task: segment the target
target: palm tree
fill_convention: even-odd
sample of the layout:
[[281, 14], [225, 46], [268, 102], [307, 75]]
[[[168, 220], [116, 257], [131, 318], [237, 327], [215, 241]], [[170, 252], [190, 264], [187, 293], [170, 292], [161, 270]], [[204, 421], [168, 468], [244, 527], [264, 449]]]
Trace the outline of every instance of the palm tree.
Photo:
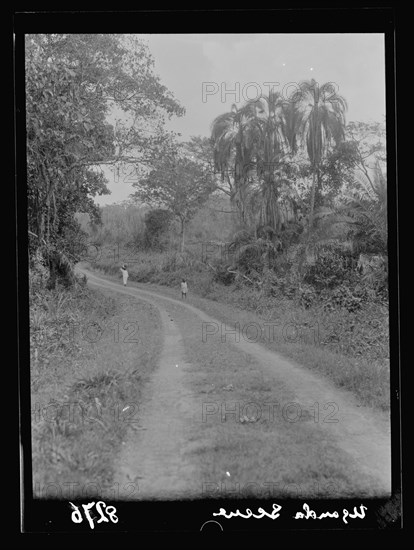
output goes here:
[[301, 138], [306, 145], [307, 154], [312, 168], [312, 181], [309, 222], [309, 237], [313, 228], [314, 218], [315, 192], [320, 179], [320, 165], [323, 157], [329, 145], [342, 141], [345, 133], [345, 112], [347, 108], [346, 100], [341, 96], [336, 94], [333, 83], [329, 82], [319, 86], [314, 79], [310, 81], [304, 81], [300, 83], [298, 93], [292, 98], [300, 111]]
[[[236, 204], [239, 212], [240, 221], [244, 224], [246, 220], [247, 183], [246, 170], [251, 161], [252, 147], [250, 139], [250, 134], [248, 130], [249, 114], [244, 108], [239, 109], [234, 104], [231, 111], [218, 116], [213, 122], [211, 126], [211, 137], [214, 149], [214, 159], [215, 169], [221, 173], [222, 179], [226, 178], [230, 188], [230, 200], [232, 205]], [[234, 175], [234, 183], [232, 184], [230, 176], [231, 171]]]
[[375, 252], [384, 255], [388, 255], [388, 235], [387, 212], [387, 179], [381, 168], [380, 164], [377, 162], [373, 172], [373, 177], [355, 173], [355, 186], [353, 192], [346, 195], [346, 202], [343, 210], [354, 220], [353, 222], [356, 226], [356, 231], [354, 237], [354, 241], [358, 248], [363, 249], [365, 245], [375, 250]]
[[260, 225], [273, 227], [279, 233], [283, 217], [281, 212], [280, 195], [281, 186], [286, 183], [283, 167], [284, 159], [297, 150], [297, 136], [300, 128], [301, 114], [293, 103], [286, 102], [279, 92], [272, 92], [267, 96], [263, 96], [246, 104], [245, 109], [249, 119], [248, 124], [254, 146], [254, 155], [256, 162], [257, 175], [262, 182], [261, 194]]
[[[234, 104], [231, 111], [219, 116], [213, 121], [211, 138], [214, 146], [214, 161], [223, 178], [227, 177], [230, 188], [230, 200], [237, 205], [242, 223], [247, 222], [253, 209], [258, 205], [259, 215], [259, 225], [272, 227], [278, 234], [283, 218], [281, 211], [280, 196], [281, 187], [286, 184], [284, 165], [286, 158], [297, 151], [297, 140], [301, 126], [301, 112], [295, 103], [285, 101], [279, 92], [271, 92], [268, 96], [264, 95], [257, 99], [248, 101], [240, 110]], [[229, 169], [234, 167], [234, 185], [232, 186], [229, 176]], [[254, 167], [257, 178], [255, 182], [249, 180]]]

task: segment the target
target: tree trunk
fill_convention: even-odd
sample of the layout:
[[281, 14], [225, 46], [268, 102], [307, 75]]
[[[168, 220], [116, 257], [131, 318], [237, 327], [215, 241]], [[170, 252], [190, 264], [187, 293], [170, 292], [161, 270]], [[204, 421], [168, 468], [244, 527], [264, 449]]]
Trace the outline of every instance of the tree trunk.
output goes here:
[[313, 229], [314, 219], [314, 215], [315, 193], [316, 189], [317, 173], [318, 168], [315, 168], [313, 172], [312, 184], [311, 195], [310, 211], [309, 222], [309, 238], [311, 234]]
[[272, 227], [278, 235], [280, 228], [280, 219], [278, 210], [277, 197], [275, 189], [276, 185], [274, 179], [268, 175], [263, 184], [262, 207], [260, 221], [261, 225]]
[[180, 251], [181, 253], [184, 252], [185, 234], [185, 221], [182, 217], [181, 219], [181, 234]]
[[243, 161], [243, 156], [239, 145], [236, 155], [234, 178], [234, 197], [236, 197], [236, 202], [238, 213], [239, 218], [239, 222], [243, 228], [246, 224], [246, 190], [245, 165]]

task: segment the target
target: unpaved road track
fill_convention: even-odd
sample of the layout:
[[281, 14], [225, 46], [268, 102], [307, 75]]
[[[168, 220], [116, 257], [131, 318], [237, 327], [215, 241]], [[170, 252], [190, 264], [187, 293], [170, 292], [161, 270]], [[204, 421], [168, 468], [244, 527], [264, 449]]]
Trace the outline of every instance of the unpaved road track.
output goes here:
[[[172, 498], [187, 494], [196, 495], [200, 490], [200, 483], [197, 474], [197, 464], [192, 463], [189, 458], [192, 442], [188, 436], [200, 409], [186, 382], [191, 375], [191, 365], [185, 362], [184, 346], [180, 329], [174, 318], [176, 313], [194, 318], [194, 330], [200, 330], [201, 322], [221, 323], [192, 305], [134, 286], [125, 287], [82, 269], [88, 278], [88, 283], [91, 287], [127, 294], [149, 302], [158, 308], [163, 325], [164, 343], [159, 365], [147, 390], [148, 399], [140, 413], [141, 420], [139, 429], [133, 432], [122, 453], [117, 469], [120, 487], [132, 481], [138, 482], [140, 498]], [[319, 423], [320, 429], [327, 430], [355, 469], [376, 480], [375, 484], [379, 494], [388, 495], [391, 490], [391, 442], [389, 420], [383, 415], [379, 416], [367, 408], [358, 406], [352, 395], [335, 387], [328, 381], [258, 344], [239, 339], [237, 347], [253, 357], [265, 371], [270, 369], [294, 392], [296, 401], [309, 408], [316, 402], [323, 403], [336, 402], [338, 423]], [[231, 346], [236, 345], [230, 341], [222, 345]]]

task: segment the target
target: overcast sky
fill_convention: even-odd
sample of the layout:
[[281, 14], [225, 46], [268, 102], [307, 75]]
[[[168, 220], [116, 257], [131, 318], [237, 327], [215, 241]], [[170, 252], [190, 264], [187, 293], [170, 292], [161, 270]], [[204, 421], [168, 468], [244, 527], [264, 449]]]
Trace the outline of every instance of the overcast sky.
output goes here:
[[[268, 93], [270, 85], [286, 95], [293, 91], [295, 84], [302, 80], [314, 78], [318, 83], [333, 82], [339, 94], [345, 97], [348, 103], [347, 121], [382, 121], [385, 114], [385, 61], [384, 34], [243, 34], [171, 35], [139, 35], [147, 44], [155, 60], [155, 73], [186, 109], [186, 116], [173, 119], [169, 124], [169, 128], [181, 133], [184, 140], [193, 135], [209, 136], [211, 122], [218, 115], [231, 109], [232, 104], [256, 97], [260, 92]], [[132, 186], [121, 181], [117, 183], [109, 181], [112, 195], [98, 199], [99, 204], [112, 203], [127, 199], [132, 190]]]

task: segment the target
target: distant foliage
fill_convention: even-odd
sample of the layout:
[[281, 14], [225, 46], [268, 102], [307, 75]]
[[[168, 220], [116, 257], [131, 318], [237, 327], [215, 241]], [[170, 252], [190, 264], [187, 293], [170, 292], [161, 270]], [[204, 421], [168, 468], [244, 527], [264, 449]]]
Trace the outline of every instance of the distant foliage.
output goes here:
[[185, 242], [185, 233], [187, 225], [197, 212], [206, 202], [216, 188], [214, 178], [210, 171], [201, 163], [189, 156], [186, 146], [171, 139], [163, 154], [152, 162], [151, 171], [132, 186], [136, 188], [133, 198], [153, 207], [165, 209], [172, 213], [181, 224], [181, 240], [180, 251], [184, 252]]

